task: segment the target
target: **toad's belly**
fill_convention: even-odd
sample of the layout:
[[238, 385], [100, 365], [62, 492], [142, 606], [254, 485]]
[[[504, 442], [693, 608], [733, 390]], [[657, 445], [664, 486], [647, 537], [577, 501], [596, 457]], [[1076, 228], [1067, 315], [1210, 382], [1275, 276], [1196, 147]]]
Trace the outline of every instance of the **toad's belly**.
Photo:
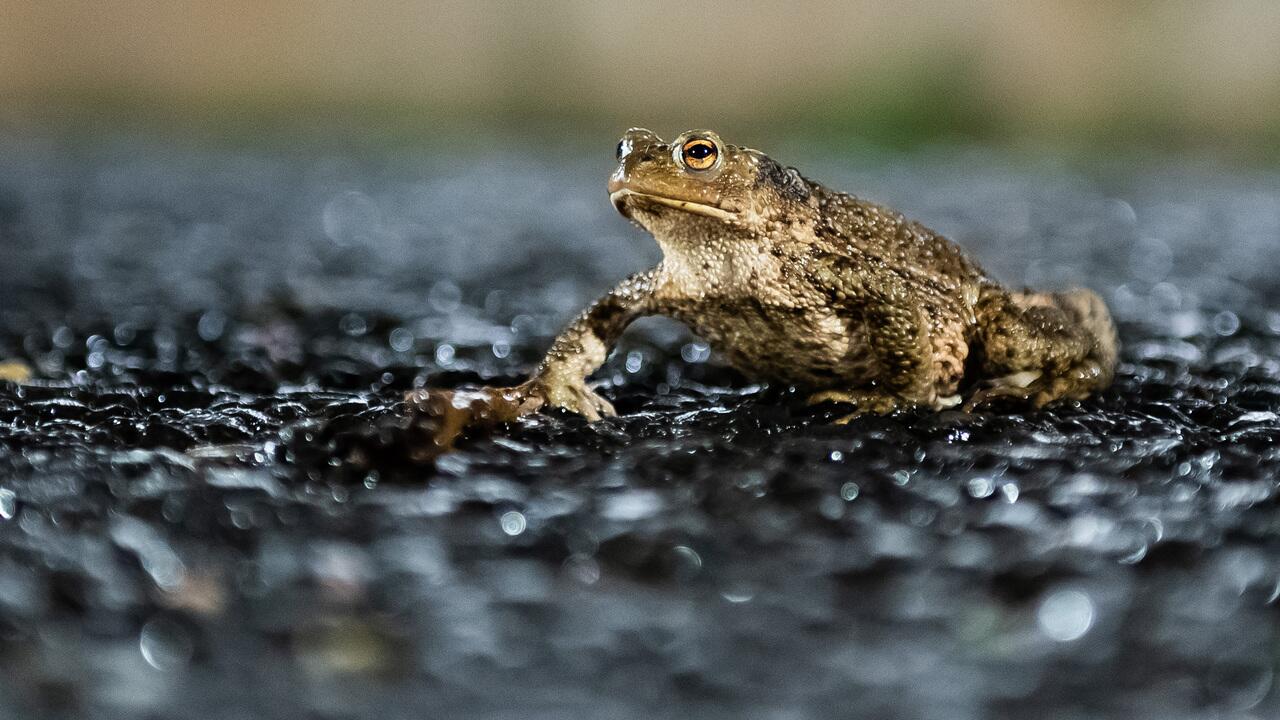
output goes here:
[[728, 359], [735, 368], [752, 378], [782, 382], [817, 389], [854, 387], [868, 384], [875, 379], [877, 364], [868, 349], [867, 338], [860, 321], [840, 317], [833, 313], [808, 311], [786, 306], [749, 303], [733, 303], [680, 318]]

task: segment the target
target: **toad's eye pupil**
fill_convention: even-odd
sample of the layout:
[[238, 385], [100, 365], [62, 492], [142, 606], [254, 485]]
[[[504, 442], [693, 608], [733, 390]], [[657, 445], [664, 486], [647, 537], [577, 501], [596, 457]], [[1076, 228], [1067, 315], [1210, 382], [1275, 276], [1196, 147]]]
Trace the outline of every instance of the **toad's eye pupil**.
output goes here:
[[699, 142], [688, 145], [685, 151], [686, 156], [696, 160], [703, 160], [711, 156], [713, 152], [711, 144]]
[[678, 160], [689, 170], [698, 171], [710, 170], [716, 166], [719, 150], [715, 142], [709, 139], [695, 137], [684, 142], [680, 147]]
[[620, 160], [623, 156], [625, 151], [625, 140], [620, 140], [617, 145], [615, 154], [616, 158]]

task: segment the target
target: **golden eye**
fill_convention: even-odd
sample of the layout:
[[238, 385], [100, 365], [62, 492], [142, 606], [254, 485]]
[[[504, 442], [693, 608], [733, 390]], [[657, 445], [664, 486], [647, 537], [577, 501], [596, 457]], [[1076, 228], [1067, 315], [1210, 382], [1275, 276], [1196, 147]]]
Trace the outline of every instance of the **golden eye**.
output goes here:
[[685, 165], [692, 170], [706, 170], [714, 166], [718, 157], [718, 148], [714, 142], [705, 138], [692, 138], [684, 143], [681, 148], [681, 157]]

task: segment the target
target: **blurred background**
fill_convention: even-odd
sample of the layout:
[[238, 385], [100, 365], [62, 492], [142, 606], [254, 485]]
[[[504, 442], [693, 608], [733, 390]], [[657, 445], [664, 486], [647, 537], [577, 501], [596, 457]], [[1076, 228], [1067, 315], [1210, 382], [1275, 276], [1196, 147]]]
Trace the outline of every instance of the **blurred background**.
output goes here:
[[612, 135], [635, 123], [665, 128], [711, 125], [732, 136], [744, 132], [755, 142], [800, 135], [901, 146], [960, 138], [1076, 149], [1121, 144], [1168, 149], [1211, 147], [1243, 160], [1274, 157], [1280, 132], [1280, 5], [1264, 0], [1110, 2], [1082, 0], [1042, 3], [945, 0], [692, 3], [669, 0], [562, 0], [535, 3], [288, 0], [58, 2], [0, 1], [0, 116], [18, 124], [177, 123], [211, 131], [261, 133], [265, 127], [352, 124], [368, 136], [490, 129]]

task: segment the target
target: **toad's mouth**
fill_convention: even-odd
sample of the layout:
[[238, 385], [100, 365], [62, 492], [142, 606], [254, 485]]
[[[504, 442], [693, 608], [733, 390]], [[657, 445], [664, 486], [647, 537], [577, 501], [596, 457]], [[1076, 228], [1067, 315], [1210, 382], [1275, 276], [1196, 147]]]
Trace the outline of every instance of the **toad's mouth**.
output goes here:
[[724, 221], [731, 221], [737, 218], [735, 214], [722, 208], [712, 205], [635, 191], [624, 188], [610, 193], [610, 199], [616, 209], [626, 217], [630, 217], [629, 202], [642, 204], [663, 206]]

